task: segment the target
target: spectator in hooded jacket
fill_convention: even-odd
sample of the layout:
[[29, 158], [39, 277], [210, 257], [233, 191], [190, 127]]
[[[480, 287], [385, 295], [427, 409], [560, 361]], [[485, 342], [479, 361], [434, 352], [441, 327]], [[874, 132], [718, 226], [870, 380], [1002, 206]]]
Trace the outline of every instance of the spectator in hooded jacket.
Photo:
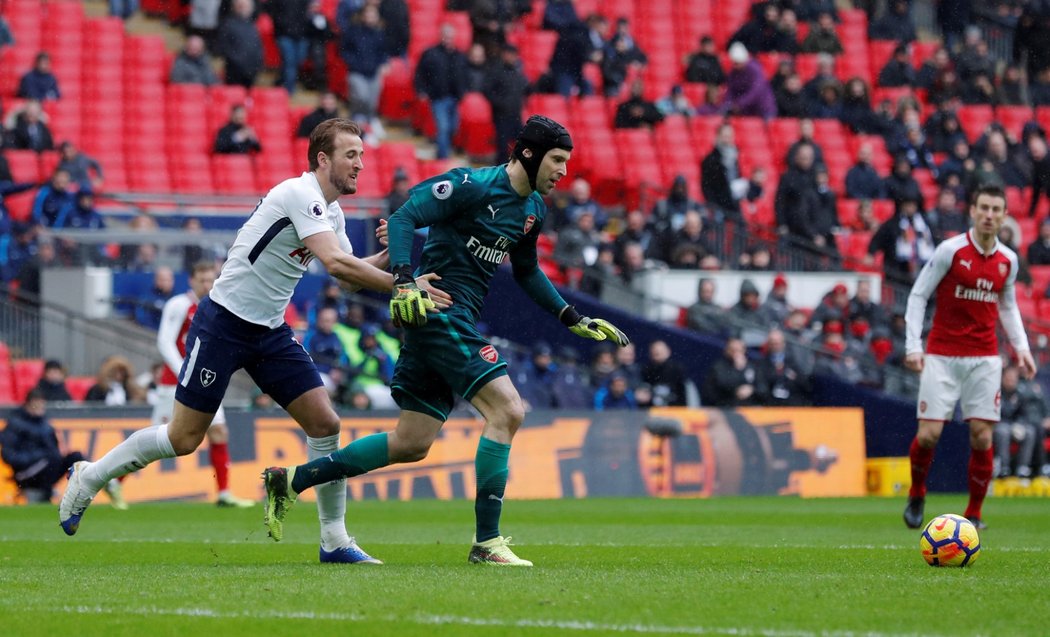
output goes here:
[[873, 148], [870, 143], [862, 143], [858, 149], [856, 162], [848, 171], [845, 179], [846, 197], [853, 199], [880, 199], [883, 194], [883, 181], [872, 164]]
[[718, 129], [714, 148], [701, 162], [701, 185], [704, 198], [716, 215], [716, 221], [728, 220], [737, 223], [743, 222], [740, 200], [753, 200], [761, 196], [764, 173], [756, 169], [750, 179], [743, 176], [740, 170], [738, 158], [739, 151], [735, 143], [734, 128], [728, 123], [724, 123]]
[[13, 470], [15, 484], [31, 502], [47, 502], [51, 499], [54, 487], [68, 472], [74, 463], [85, 459], [84, 455], [77, 451], [64, 453], [59, 444], [55, 430], [46, 413], [46, 399], [41, 391], [34, 389], [28, 393], [22, 406], [8, 417], [5, 429], [0, 432], [0, 451], [2, 458]]
[[45, 52], [39, 52], [35, 58], [33, 68], [22, 77], [19, 83], [18, 96], [23, 98], [39, 100], [58, 100], [61, 96], [56, 78], [51, 71], [51, 59], [49, 54]]
[[272, 19], [276, 43], [280, 53], [280, 83], [290, 95], [295, 92], [299, 69], [306, 60], [309, 43], [306, 36], [307, 23], [305, 18], [309, 9], [310, 0], [281, 0], [268, 2], [265, 6]]
[[842, 44], [836, 32], [835, 22], [831, 12], [822, 12], [817, 19], [817, 24], [810, 31], [801, 46], [801, 53], [818, 53], [839, 54], [844, 52]]
[[496, 160], [501, 161], [509, 155], [511, 145], [522, 125], [521, 116], [529, 86], [529, 81], [522, 71], [518, 48], [510, 44], [504, 44], [499, 59], [487, 67], [484, 78], [482, 92], [491, 106], [494, 127], [496, 135]]
[[256, 77], [263, 67], [263, 50], [261, 37], [254, 21], [254, 0], [232, 0], [232, 13], [223, 20], [215, 40], [218, 54], [225, 59], [225, 83], [243, 86], [248, 89], [254, 84]]
[[72, 399], [65, 382], [66, 376], [66, 371], [64, 366], [59, 360], [51, 359], [45, 362], [43, 373], [35, 388], [35, 390], [40, 392], [45, 401], [52, 402], [58, 402], [71, 401]]
[[51, 131], [46, 122], [47, 118], [38, 100], [28, 100], [21, 108], [11, 109], [5, 118], [4, 125], [7, 130], [8, 142], [12, 148], [40, 152], [53, 149], [54, 143]]
[[689, 54], [685, 61], [685, 81], [693, 83], [703, 83], [711, 85], [720, 85], [725, 83], [726, 77], [717, 53], [714, 39], [709, 34], [701, 37], [699, 50]]
[[871, 23], [869, 27], [869, 38], [873, 40], [891, 40], [906, 43], [914, 42], [917, 38], [915, 26], [911, 19], [909, 12], [910, 0], [892, 0], [890, 7], [881, 17]]
[[370, 132], [377, 138], [385, 138], [385, 132], [378, 118], [378, 106], [383, 84], [383, 79], [388, 69], [388, 56], [385, 40], [385, 34], [381, 25], [379, 11], [375, 6], [366, 5], [351, 23], [350, 27], [344, 31], [341, 42], [341, 55], [349, 68], [350, 112], [353, 119], [370, 126]]
[[218, 83], [218, 79], [213, 69], [211, 57], [207, 52], [204, 39], [198, 35], [189, 35], [186, 40], [183, 49], [175, 59], [168, 80], [173, 84], [200, 84], [206, 86], [211, 86]]
[[445, 159], [450, 155], [452, 148], [452, 139], [459, 126], [458, 106], [467, 86], [466, 58], [455, 46], [455, 27], [450, 24], [443, 24], [440, 30], [440, 43], [424, 51], [417, 65], [414, 80], [416, 93], [419, 98], [429, 100], [436, 127], [437, 159]]
[[727, 88], [721, 104], [722, 111], [736, 116], [753, 116], [768, 119], [776, 116], [775, 98], [770, 85], [759, 63], [751, 58], [747, 48], [739, 42], [735, 42], [730, 48], [729, 55], [732, 67], [727, 77]]
[[712, 367], [706, 376], [702, 391], [702, 401], [704, 405], [714, 407], [733, 407], [763, 404], [766, 391], [765, 382], [756, 363], [748, 358], [745, 343], [737, 338], [732, 338], [727, 341], [722, 356]]
[[253, 128], [248, 125], [246, 111], [244, 105], [235, 105], [231, 108], [230, 119], [218, 132], [214, 146], [214, 152], [221, 154], [246, 154], [261, 151], [261, 145]]

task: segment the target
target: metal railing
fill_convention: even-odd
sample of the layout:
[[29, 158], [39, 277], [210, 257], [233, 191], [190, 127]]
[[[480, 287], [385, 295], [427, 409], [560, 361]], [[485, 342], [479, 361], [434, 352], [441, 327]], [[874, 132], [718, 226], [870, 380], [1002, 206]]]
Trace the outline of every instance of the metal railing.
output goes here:
[[72, 375], [90, 375], [95, 373], [100, 362], [111, 354], [120, 354], [128, 358], [138, 371], [148, 370], [153, 361], [159, 358], [155, 345], [155, 335], [120, 321], [105, 319], [90, 319], [74, 311], [46, 303], [37, 297], [21, 292], [15, 292], [9, 295], [0, 297], [0, 339], [7, 344], [12, 358], [55, 358], [62, 361]]

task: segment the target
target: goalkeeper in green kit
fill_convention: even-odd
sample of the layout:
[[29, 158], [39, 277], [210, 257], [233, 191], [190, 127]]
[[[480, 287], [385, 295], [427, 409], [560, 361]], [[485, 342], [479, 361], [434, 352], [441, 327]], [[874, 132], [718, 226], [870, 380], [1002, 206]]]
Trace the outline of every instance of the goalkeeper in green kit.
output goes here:
[[[479, 169], [459, 168], [416, 185], [408, 202], [390, 217], [388, 228], [389, 254], [396, 285], [389, 306], [394, 323], [407, 329], [405, 343], [397, 362], [391, 388], [401, 412], [395, 431], [363, 437], [327, 457], [294, 467], [271, 467], [263, 473], [267, 496], [265, 523], [275, 541], [282, 539], [284, 514], [300, 492], [312, 486], [357, 476], [390, 464], [420, 461], [426, 456], [459, 394], [481, 412], [485, 422], [476, 455], [475, 535], [468, 559], [472, 563], [531, 567], [532, 562], [517, 557], [499, 528], [512, 438], [525, 417], [522, 402], [507, 373], [506, 364], [494, 347], [478, 332], [476, 325], [489, 284], [497, 268], [509, 256], [516, 282], [541, 306], [579, 336], [627, 345], [630, 339], [606, 320], [584, 317], [567, 304], [538, 266], [536, 243], [547, 211], [541, 196], [548, 194], [563, 177], [574, 145], [565, 127], [548, 118], [534, 114], [523, 126], [508, 164]], [[418, 270], [440, 275], [436, 286], [451, 294], [453, 305], [437, 314], [432, 301], [415, 283], [409, 257], [415, 228], [430, 227]], [[361, 551], [358, 562], [377, 563], [376, 559]]]

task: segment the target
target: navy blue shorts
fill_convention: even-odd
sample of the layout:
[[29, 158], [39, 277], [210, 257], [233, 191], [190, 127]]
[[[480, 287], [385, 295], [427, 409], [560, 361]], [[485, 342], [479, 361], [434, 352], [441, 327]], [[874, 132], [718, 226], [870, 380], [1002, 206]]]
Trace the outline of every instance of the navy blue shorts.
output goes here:
[[245, 321], [206, 297], [199, 304], [187, 334], [186, 347], [187, 355], [180, 373], [175, 397], [178, 402], [198, 411], [214, 413], [220, 405], [233, 374], [243, 367], [263, 392], [270, 395], [283, 408], [306, 392], [323, 384], [314, 362], [298, 341], [287, 323], [273, 329]]

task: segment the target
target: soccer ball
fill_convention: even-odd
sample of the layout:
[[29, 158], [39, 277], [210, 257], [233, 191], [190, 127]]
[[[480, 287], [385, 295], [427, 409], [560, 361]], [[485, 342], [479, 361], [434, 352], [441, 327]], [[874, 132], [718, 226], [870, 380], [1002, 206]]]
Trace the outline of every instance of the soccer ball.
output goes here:
[[931, 520], [924, 529], [920, 538], [920, 546], [923, 557], [930, 566], [954, 566], [963, 567], [973, 563], [980, 553], [980, 542], [977, 530], [973, 523], [964, 517], [952, 514], [943, 514]]

